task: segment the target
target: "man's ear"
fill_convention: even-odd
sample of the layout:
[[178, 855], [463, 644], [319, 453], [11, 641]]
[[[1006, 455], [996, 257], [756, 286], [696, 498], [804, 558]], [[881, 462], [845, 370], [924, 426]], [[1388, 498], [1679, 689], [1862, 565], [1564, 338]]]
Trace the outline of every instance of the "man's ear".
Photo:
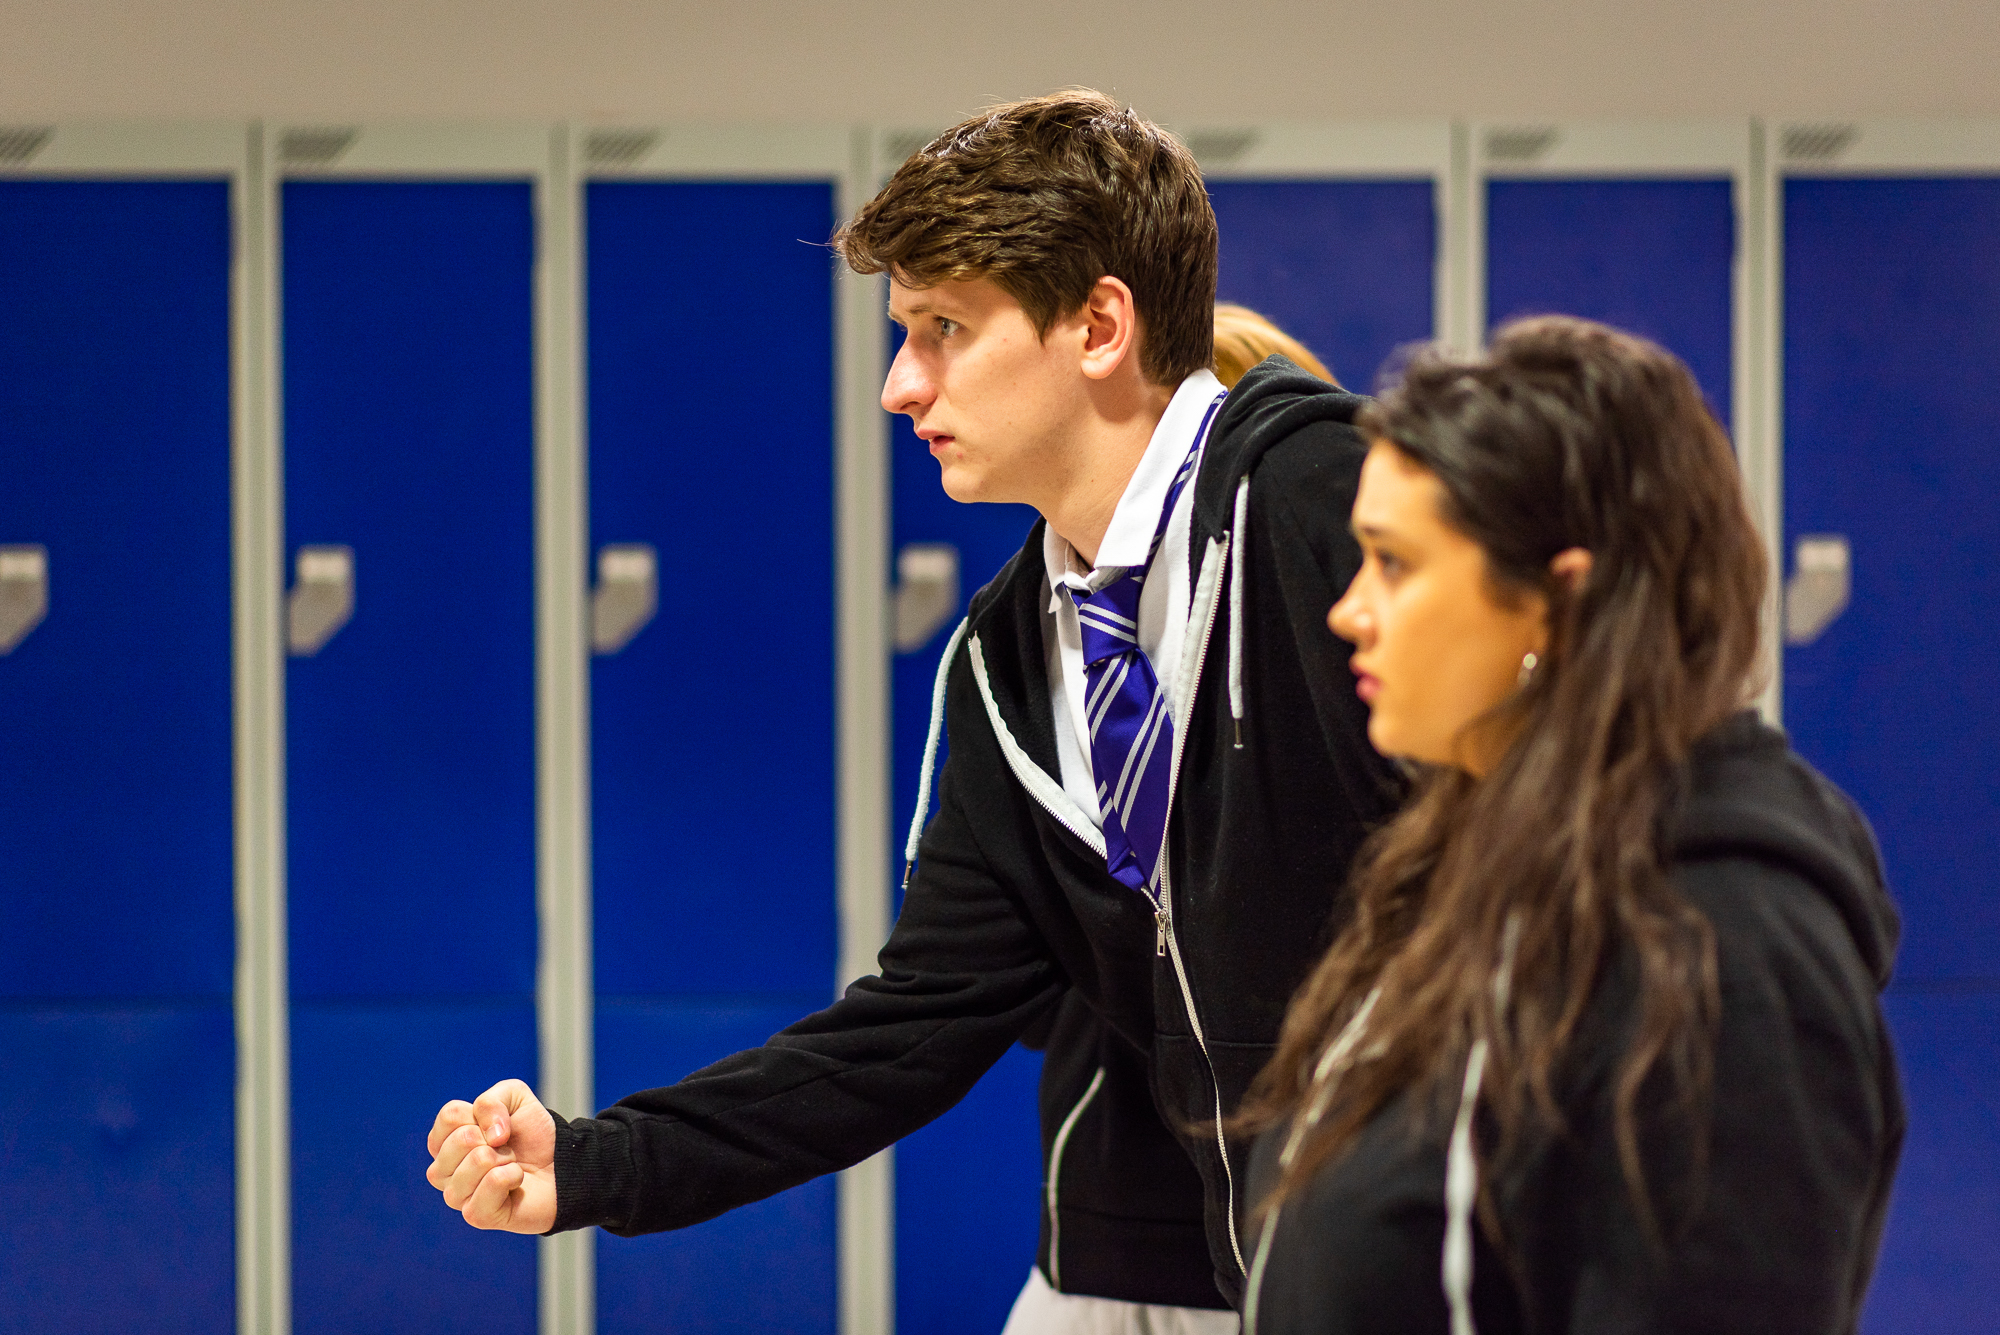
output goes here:
[[1139, 323], [1133, 295], [1128, 285], [1120, 279], [1108, 275], [1100, 278], [1092, 288], [1076, 318], [1081, 322], [1084, 335], [1081, 368], [1087, 377], [1098, 380], [1106, 379], [1129, 360], [1137, 358]]

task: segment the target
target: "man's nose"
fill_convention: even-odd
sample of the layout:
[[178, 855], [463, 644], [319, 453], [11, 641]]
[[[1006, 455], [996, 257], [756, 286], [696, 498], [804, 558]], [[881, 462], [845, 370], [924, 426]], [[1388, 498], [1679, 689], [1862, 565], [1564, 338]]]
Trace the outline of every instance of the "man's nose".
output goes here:
[[914, 415], [931, 401], [933, 393], [927, 377], [905, 341], [892, 360], [881, 397], [881, 405], [887, 412]]

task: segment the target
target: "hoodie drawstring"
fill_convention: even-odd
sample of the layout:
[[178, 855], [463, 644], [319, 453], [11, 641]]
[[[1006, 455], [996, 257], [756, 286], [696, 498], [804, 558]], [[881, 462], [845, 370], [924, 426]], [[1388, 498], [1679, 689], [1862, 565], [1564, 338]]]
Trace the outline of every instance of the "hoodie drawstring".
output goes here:
[[922, 833], [929, 812], [934, 768], [942, 730], [945, 697], [950, 666], [969, 628], [969, 617], [963, 619], [947, 643], [940, 661], [934, 683], [930, 720], [920, 774], [920, 787], [906, 843], [906, 857], [902, 886], [906, 891], [911, 879]]
[[[1488, 1040], [1482, 1037], [1474, 1042], [1469, 1053], [1460, 1102], [1448, 1148], [1444, 1198], [1447, 1220], [1441, 1262], [1441, 1279], [1450, 1314], [1451, 1335], [1477, 1335], [1471, 1304], [1473, 1269], [1472, 1217], [1478, 1196], [1478, 1166], [1474, 1147], [1473, 1122], [1489, 1052]], [[1506, 1010], [1521, 928], [1519, 913], [1510, 914], [1504, 930], [1501, 961], [1494, 978], [1496, 1024], [1502, 1021]]]
[[[1380, 996], [1380, 986], [1373, 988], [1317, 1062], [1311, 1081], [1312, 1096], [1291, 1127], [1279, 1158], [1281, 1172], [1290, 1168], [1307, 1134], [1317, 1125], [1329, 1105], [1340, 1074], [1352, 1064], [1354, 1052], [1365, 1035], [1367, 1022]], [[1275, 1207], [1265, 1216], [1247, 1283], [1243, 1328], [1245, 1335], [1255, 1335], [1262, 1278], [1265, 1271], [1282, 1206]]]
[[[1450, 1315], [1452, 1335], [1478, 1335], [1470, 1304], [1473, 1277], [1472, 1218], [1477, 1199], [1478, 1177], [1472, 1125], [1489, 1052], [1487, 1039], [1475, 1040], [1469, 1055], [1460, 1103], [1448, 1147], [1445, 1180], [1446, 1227], [1440, 1275]], [[1306, 1136], [1317, 1125], [1330, 1104], [1339, 1075], [1351, 1065], [1381, 991], [1379, 985], [1372, 989], [1315, 1066], [1310, 1095], [1291, 1127], [1279, 1159], [1280, 1171], [1290, 1168]], [[1282, 1206], [1266, 1214], [1247, 1281], [1243, 1328], [1245, 1335], [1256, 1335], [1262, 1283]], [[1507, 1009], [1521, 930], [1519, 913], [1510, 914], [1503, 932], [1502, 957], [1493, 980], [1497, 1021]]]
[[1244, 715], [1242, 680], [1243, 603], [1243, 566], [1247, 549], [1247, 516], [1250, 480], [1247, 474], [1239, 480], [1235, 498], [1232, 534], [1229, 594], [1230, 636], [1228, 655], [1228, 691], [1234, 734], [1234, 749], [1242, 749], [1242, 722]]

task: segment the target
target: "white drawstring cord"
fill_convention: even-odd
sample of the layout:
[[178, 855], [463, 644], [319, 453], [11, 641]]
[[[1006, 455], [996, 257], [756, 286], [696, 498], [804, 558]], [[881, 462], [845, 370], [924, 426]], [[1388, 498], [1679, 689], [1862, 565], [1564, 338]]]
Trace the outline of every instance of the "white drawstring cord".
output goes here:
[[963, 619], [944, 649], [935, 678], [927, 739], [921, 768], [920, 787], [906, 844], [906, 859], [902, 882], [904, 889], [908, 888], [917, 855], [922, 832], [929, 812], [935, 762], [942, 729], [944, 705], [949, 670], [954, 657], [969, 628], [969, 617]]
[[1361, 1005], [1317, 1063], [1313, 1076], [1313, 1096], [1300, 1123], [1295, 1124], [1280, 1157], [1281, 1168], [1289, 1168], [1294, 1160], [1306, 1134], [1316, 1126], [1329, 1104], [1337, 1083], [1337, 1075], [1351, 1065], [1351, 1055], [1365, 1035], [1367, 1021], [1379, 999], [1381, 990], [1379, 984], [1366, 995]]
[[1477, 1194], [1477, 1166], [1472, 1147], [1472, 1120], [1482, 1080], [1488, 1049], [1487, 1041], [1482, 1038], [1473, 1043], [1467, 1064], [1459, 1109], [1451, 1138], [1446, 1171], [1445, 1198], [1447, 1221], [1440, 1274], [1450, 1312], [1452, 1335], [1477, 1335], [1470, 1304], [1473, 1265], [1471, 1231], [1471, 1217]]
[[1228, 690], [1234, 734], [1234, 748], [1242, 748], [1242, 721], [1244, 714], [1242, 682], [1243, 600], [1243, 566], [1247, 553], [1247, 515], [1250, 481], [1247, 473], [1239, 482], [1235, 498], [1231, 548], [1233, 557], [1230, 568], [1229, 604], [1231, 629], [1228, 656]]
[[[1351, 1064], [1352, 1054], [1365, 1034], [1367, 1021], [1382, 991], [1378, 985], [1371, 991], [1317, 1063], [1312, 1078], [1312, 1098], [1291, 1127], [1280, 1155], [1280, 1171], [1290, 1168], [1307, 1133], [1316, 1125], [1329, 1105], [1339, 1075]], [[1248, 1277], [1243, 1329], [1245, 1335], [1255, 1335], [1261, 1285], [1282, 1205], [1266, 1214]]]
[[[1477, 1335], [1471, 1304], [1473, 1261], [1472, 1218], [1478, 1195], [1478, 1169], [1473, 1140], [1473, 1122], [1489, 1050], [1487, 1039], [1479, 1038], [1470, 1049], [1459, 1106], [1448, 1148], [1445, 1185], [1446, 1228], [1441, 1265], [1441, 1279], [1450, 1314], [1452, 1335]], [[1504, 931], [1501, 961], [1494, 978], [1496, 1025], [1505, 1014], [1520, 932], [1519, 913], [1509, 915]]]

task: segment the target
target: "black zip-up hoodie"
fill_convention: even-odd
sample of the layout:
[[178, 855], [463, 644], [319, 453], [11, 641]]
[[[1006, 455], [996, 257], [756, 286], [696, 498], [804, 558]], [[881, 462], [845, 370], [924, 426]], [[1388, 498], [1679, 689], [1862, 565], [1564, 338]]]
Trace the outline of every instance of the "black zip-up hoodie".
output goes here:
[[[1167, 839], [1166, 914], [1107, 874], [1101, 836], [1062, 791], [1041, 624], [1048, 597], [1038, 523], [1019, 554], [977, 596], [942, 665], [949, 754], [897, 925], [879, 957], [880, 974], [854, 982], [834, 1005], [669, 1087], [634, 1094], [594, 1119], [556, 1120], [557, 1231], [596, 1224], [623, 1235], [683, 1227], [864, 1159], [950, 1109], [1013, 1042], [1072, 990], [1134, 1051], [1152, 1084], [1152, 1110], [1126, 1100], [1137, 1136], [1209, 1122], [1233, 1109], [1269, 1053], [1289, 996], [1331, 939], [1347, 865], [1365, 835], [1400, 799], [1395, 770], [1369, 747], [1346, 656], [1324, 619], [1360, 562], [1347, 525], [1365, 447], [1350, 423], [1361, 402], [1275, 358], [1247, 375], [1218, 413], [1196, 481], [1189, 554], [1194, 613], [1181, 670], [1198, 674], [1176, 730], [1175, 802]], [[1246, 1269], [1234, 1224], [1243, 1149], [1198, 1132], [1185, 1139], [1207, 1197], [1206, 1232], [1218, 1287], [1234, 1301]], [[1133, 1275], [1134, 1295], [1152, 1301], [1188, 1288], [1184, 1274]]]
[[[1894, 1058], [1877, 995], [1888, 981], [1899, 928], [1871, 835], [1849, 799], [1790, 751], [1783, 736], [1742, 713], [1697, 744], [1668, 842], [1671, 877], [1714, 927], [1722, 1004], [1706, 1130], [1707, 1165], [1696, 1162], [1688, 1119], [1663, 1116], [1658, 1081], [1640, 1101], [1641, 1153], [1649, 1196], [1664, 1223], [1665, 1246], [1653, 1246], [1640, 1225], [1617, 1158], [1610, 1089], [1635, 1017], [1635, 966], [1628, 950], [1615, 958], [1589, 1005], [1557, 1085], [1568, 1134], [1544, 1134], [1497, 1166], [1486, 1163], [1491, 1127], [1475, 1137], [1501, 1244], [1475, 1226], [1469, 1306], [1480, 1335], [1603, 1331], [1839, 1335], [1854, 1331], [1874, 1262], [1905, 1123]], [[1281, 1210], [1248, 1309], [1246, 1335], [1358, 1335], [1362, 1332], [1446, 1332], [1452, 1328], [1441, 1278], [1449, 1125], [1415, 1134], [1408, 1100], [1396, 1100], [1366, 1126], [1354, 1146]], [[1258, 1140], [1244, 1223], [1275, 1181], [1282, 1126]]]

